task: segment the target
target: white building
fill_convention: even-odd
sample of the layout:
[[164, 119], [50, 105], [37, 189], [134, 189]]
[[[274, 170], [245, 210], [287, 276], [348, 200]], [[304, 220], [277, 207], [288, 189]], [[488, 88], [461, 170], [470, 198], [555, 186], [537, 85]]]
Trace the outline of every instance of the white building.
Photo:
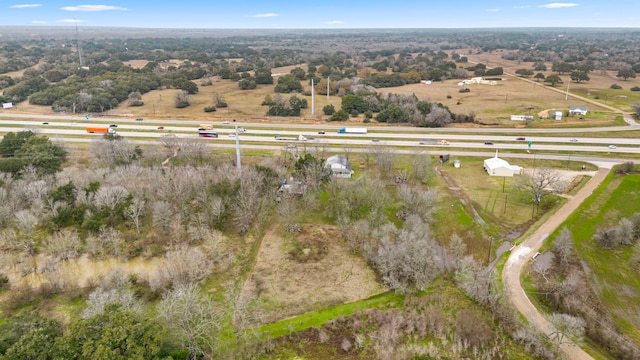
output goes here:
[[570, 106], [569, 109], [569, 114], [572, 115], [586, 115], [588, 110], [586, 106]]
[[555, 111], [554, 114], [554, 120], [559, 121], [563, 120], [562, 119], [562, 115], [563, 115], [562, 111]]
[[515, 175], [519, 175], [523, 174], [523, 168], [519, 166], [515, 165], [510, 165], [506, 160], [498, 158], [498, 151], [494, 157], [484, 160], [484, 168], [487, 173], [491, 176], [495, 176], [512, 177]]
[[350, 178], [354, 172], [352, 169], [352, 163], [350, 162], [344, 157], [340, 155], [335, 155], [328, 158], [325, 165], [326, 167], [330, 168], [334, 177], [346, 178]]

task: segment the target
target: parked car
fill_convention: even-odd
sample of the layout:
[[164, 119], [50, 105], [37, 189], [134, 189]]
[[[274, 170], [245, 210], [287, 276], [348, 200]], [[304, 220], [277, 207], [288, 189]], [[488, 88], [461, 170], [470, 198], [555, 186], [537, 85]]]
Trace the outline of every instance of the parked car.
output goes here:
[[116, 128], [119, 126], [116, 124], [110, 124], [109, 127], [112, 128]]
[[143, 118], [139, 117], [139, 118], [134, 119], [137, 121], [143, 121]]
[[524, 137], [517, 137], [516, 140], [521, 141], [523, 141], [527, 139]]
[[616, 145], [609, 145], [608, 148], [611, 149], [616, 149], [617, 148]]
[[164, 128], [164, 126], [158, 126], [157, 130], [158, 129], [159, 130], [163, 130]]
[[486, 145], [494, 145], [494, 143], [490, 141], [487, 141], [483, 143]]
[[570, 141], [572, 142], [576, 142], [579, 141], [575, 138], [571, 138]]

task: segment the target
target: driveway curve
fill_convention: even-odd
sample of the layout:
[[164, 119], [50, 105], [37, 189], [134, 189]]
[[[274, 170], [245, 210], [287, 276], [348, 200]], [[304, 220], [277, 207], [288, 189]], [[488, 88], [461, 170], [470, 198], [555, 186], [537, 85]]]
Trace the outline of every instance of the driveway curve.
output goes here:
[[[537, 327], [539, 331], [546, 335], [550, 334], [556, 329], [532, 303], [522, 287], [521, 280], [521, 275], [523, 267], [540, 248], [548, 236], [564, 222], [570, 214], [574, 212], [578, 207], [602, 182], [611, 170], [607, 168], [600, 168], [584, 187], [577, 192], [574, 196], [532, 234], [513, 249], [503, 270], [502, 278], [506, 296], [526, 319]], [[585, 360], [593, 358], [578, 346], [572, 343], [563, 343], [560, 347], [570, 360]]]

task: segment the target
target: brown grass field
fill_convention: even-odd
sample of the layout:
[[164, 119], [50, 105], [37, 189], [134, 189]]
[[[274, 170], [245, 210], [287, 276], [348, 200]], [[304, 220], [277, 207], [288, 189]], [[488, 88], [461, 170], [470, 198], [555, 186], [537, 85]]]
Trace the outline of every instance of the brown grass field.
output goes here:
[[[554, 89], [537, 82], [503, 74], [504, 80], [495, 85], [474, 84], [466, 86], [472, 91], [460, 94], [457, 78], [430, 84], [412, 84], [399, 87], [377, 89], [382, 93], [414, 94], [419, 98], [439, 102], [447, 106], [455, 113], [475, 113], [479, 122], [487, 125], [524, 126], [509, 120], [511, 114], [543, 114], [549, 110], [566, 110], [571, 105], [586, 105], [591, 112], [583, 119], [572, 118], [559, 123], [548, 121], [549, 125], [587, 125], [604, 125], [612, 123], [617, 115], [609, 108], [595, 105], [593, 101], [625, 111], [630, 111], [633, 103], [640, 100], [640, 93], [628, 90], [633, 86], [640, 86], [640, 79], [625, 81], [615, 78], [612, 72], [591, 72], [591, 81], [583, 83], [570, 83], [569, 96], [565, 94], [568, 75], [561, 76], [565, 82]], [[284, 123], [315, 123], [328, 119], [322, 112], [322, 107], [331, 103], [339, 110], [341, 103], [341, 97], [320, 95], [315, 95], [315, 116], [311, 114], [311, 98], [298, 95], [307, 99], [309, 105], [300, 118], [266, 118], [267, 107], [261, 105], [266, 95], [274, 96], [273, 85], [260, 85], [256, 90], [240, 90], [235, 81], [215, 79], [211, 86], [199, 86], [199, 93], [191, 96], [191, 105], [182, 109], [175, 108], [174, 99], [178, 90], [172, 89], [155, 90], [143, 95], [144, 107], [131, 107], [124, 103], [107, 113], [108, 116], [139, 117], [164, 119], [217, 120], [246, 119]], [[476, 55], [464, 55], [474, 62], [481, 62], [491, 67], [502, 66], [507, 74], [513, 74], [518, 68], [531, 68], [531, 63], [520, 64], [502, 59], [503, 52]], [[50, 107], [31, 105], [25, 102], [18, 105], [17, 111], [28, 113], [52, 114]], [[210, 113], [204, 113], [204, 107], [214, 105], [214, 97], [216, 93], [222, 94], [229, 106]], [[305, 65], [297, 65], [271, 69], [273, 73], [287, 74], [293, 67]], [[126, 63], [133, 67], [143, 67], [146, 61], [133, 61]], [[615, 82], [624, 88], [620, 90], [608, 89]], [[351, 118], [348, 122], [359, 123], [361, 118]], [[304, 89], [310, 89], [309, 83], [303, 83]], [[572, 94], [584, 98], [573, 98]], [[550, 70], [552, 64], [546, 64]], [[552, 74], [547, 70], [546, 75]]]

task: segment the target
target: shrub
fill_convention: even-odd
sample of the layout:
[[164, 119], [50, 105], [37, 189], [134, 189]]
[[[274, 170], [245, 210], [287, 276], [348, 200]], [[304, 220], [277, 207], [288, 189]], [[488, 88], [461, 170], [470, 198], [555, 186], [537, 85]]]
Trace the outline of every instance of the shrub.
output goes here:
[[447, 99], [451, 99], [453, 97], [451, 95], [447, 95]]
[[129, 106], [140, 107], [138, 106], [143, 106], [144, 104], [144, 102], [140, 100], [134, 100], [136, 101], [131, 101], [129, 104]]
[[204, 112], [208, 113], [211, 112], [215, 112], [217, 110], [215, 106], [208, 106], [204, 108]]
[[461, 88], [459, 91], [459, 93], [462, 93], [471, 92], [470, 88]]
[[633, 87], [629, 90], [636, 92], [636, 91], [640, 91], [640, 87], [636, 86]]
[[332, 115], [330, 120], [333, 121], [346, 121], [348, 118], [349, 114], [343, 110], [339, 110]]
[[612, 89], [622, 89], [622, 86], [621, 86], [617, 84], [613, 84], [609, 87]]
[[334, 105], [330, 104], [329, 105], [325, 105], [322, 109], [322, 110], [325, 115], [330, 115], [334, 114], [336, 110], [335, 109]]
[[189, 102], [187, 101], [178, 101], [180, 102], [176, 102], [175, 107], [178, 108], [184, 108], [188, 106], [189, 106]]

